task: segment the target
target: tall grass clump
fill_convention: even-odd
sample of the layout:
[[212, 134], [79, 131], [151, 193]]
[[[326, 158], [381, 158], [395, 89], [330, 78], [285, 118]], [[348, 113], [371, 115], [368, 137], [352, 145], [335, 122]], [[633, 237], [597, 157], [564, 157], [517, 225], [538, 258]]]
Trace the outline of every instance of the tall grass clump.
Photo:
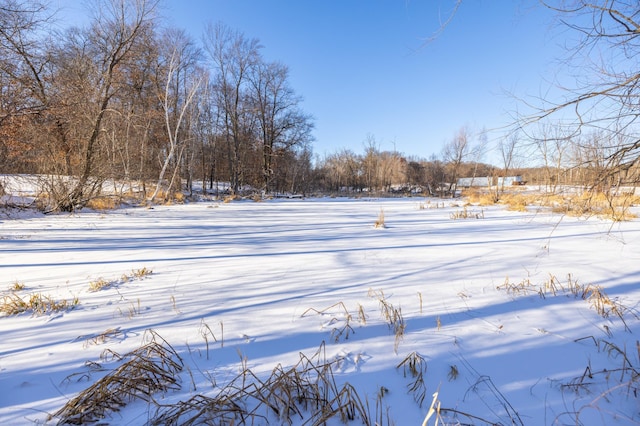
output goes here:
[[426, 359], [416, 352], [411, 352], [395, 367], [398, 369], [402, 368], [404, 377], [410, 375], [413, 380], [408, 386], [409, 392], [413, 395], [414, 399], [421, 408], [427, 392], [425, 381], [425, 376], [427, 369]]
[[22, 297], [14, 293], [3, 296], [0, 305], [0, 313], [9, 316], [30, 312], [34, 315], [38, 316], [72, 309], [80, 303], [78, 297], [68, 300], [55, 300], [50, 296], [37, 293]]
[[626, 330], [630, 331], [627, 322], [626, 317], [630, 314], [637, 318], [638, 316], [630, 309], [618, 301], [609, 297], [601, 286], [593, 284], [582, 285], [569, 273], [565, 282], [560, 281], [555, 275], [549, 273], [549, 278], [541, 284], [534, 284], [528, 277], [518, 282], [513, 282], [507, 277], [504, 283], [495, 288], [505, 291], [509, 294], [516, 295], [526, 295], [532, 293], [538, 294], [541, 298], [545, 298], [549, 296], [556, 296], [559, 294], [572, 295], [588, 302], [590, 307], [600, 316], [604, 318], [617, 317], [623, 324]]
[[632, 194], [624, 193], [611, 193], [592, 191], [586, 191], [580, 194], [573, 194], [561, 196], [557, 195], [546, 199], [547, 203], [551, 206], [553, 212], [578, 217], [587, 217], [594, 216], [617, 222], [630, 220], [636, 218], [636, 215], [631, 212], [630, 208], [640, 202], [640, 198]]
[[54, 413], [52, 417], [58, 419], [59, 424], [88, 424], [100, 422], [111, 413], [118, 411], [132, 401], [141, 400], [152, 403], [155, 393], [181, 389], [177, 379], [177, 374], [183, 369], [183, 361], [173, 348], [154, 332], [151, 332], [151, 341], [137, 349], [122, 356], [112, 351], [105, 352], [110, 357], [124, 362], [95, 383], [67, 402], [61, 409]]
[[365, 425], [372, 426], [367, 406], [353, 386], [347, 383], [339, 387], [334, 376], [334, 366], [341, 359], [327, 360], [324, 342], [315, 354], [308, 356], [302, 353], [297, 363], [289, 368], [278, 364], [267, 378], [261, 379], [246, 366], [246, 361], [242, 362], [241, 372], [227, 384], [217, 389], [217, 393], [210, 395], [194, 395], [187, 400], [170, 405], [159, 405], [155, 415], [149, 420], [149, 425], [198, 425], [202, 424], [219, 425], [291, 424], [295, 421], [305, 420], [305, 424], [314, 425], [322, 425], [334, 421], [346, 424], [356, 420]]
[[384, 209], [380, 209], [377, 220], [374, 223], [374, 228], [381, 229], [386, 228], [385, 219]]
[[395, 340], [394, 345], [394, 351], [397, 352], [400, 342], [403, 340], [406, 328], [406, 324], [400, 307], [396, 307], [387, 300], [386, 299], [383, 290], [376, 291], [371, 289], [369, 291], [369, 296], [377, 299], [380, 306], [382, 316], [388, 324], [389, 328], [393, 331]]
[[120, 206], [120, 200], [115, 197], [111, 196], [98, 196], [88, 200], [86, 206], [87, 208], [100, 211], [113, 210]]
[[95, 292], [112, 287], [135, 280], [140, 280], [144, 279], [153, 273], [153, 271], [145, 267], [138, 269], [134, 269], [128, 274], [123, 274], [120, 279], [108, 280], [101, 277], [94, 280], [90, 281], [89, 286], [89, 291]]
[[453, 220], [462, 219], [484, 219], [484, 211], [482, 208], [479, 212], [474, 210], [468, 210], [467, 206], [463, 206], [463, 209], [451, 213], [449, 217]]

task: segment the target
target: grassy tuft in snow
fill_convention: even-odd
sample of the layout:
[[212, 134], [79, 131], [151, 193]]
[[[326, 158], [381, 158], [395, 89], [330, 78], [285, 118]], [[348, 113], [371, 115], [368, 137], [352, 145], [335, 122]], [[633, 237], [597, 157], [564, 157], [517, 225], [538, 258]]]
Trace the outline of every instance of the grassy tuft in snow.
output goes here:
[[130, 274], [123, 274], [120, 280], [107, 280], [102, 277], [98, 278], [89, 282], [89, 291], [94, 292], [116, 286], [120, 284], [126, 283], [135, 279], [141, 280], [147, 277], [153, 273], [153, 271], [144, 267], [143, 268], [137, 269], [132, 270]]
[[450, 213], [450, 219], [454, 220], [461, 219], [484, 219], [484, 210], [477, 211], [468, 209], [467, 206], [463, 206], [463, 209]]
[[106, 351], [105, 355], [112, 359], [126, 361], [68, 402], [52, 416], [59, 419], [59, 424], [84, 424], [98, 422], [111, 412], [116, 412], [133, 400], [141, 399], [150, 403], [153, 399], [154, 394], [180, 388], [176, 375], [182, 370], [183, 366], [182, 360], [172, 347], [155, 333], [150, 331], [151, 338], [150, 342], [133, 351], [122, 356], [113, 351]]
[[61, 311], [65, 311], [73, 308], [79, 304], [78, 298], [67, 300], [55, 300], [49, 296], [36, 293], [23, 297], [13, 293], [8, 295], [3, 296], [0, 305], [0, 313], [7, 315], [18, 315], [26, 312], [30, 312], [34, 315], [44, 315]]
[[380, 209], [380, 211], [378, 215], [378, 217], [374, 223], [374, 228], [378, 229], [382, 229], [386, 228], [385, 221], [385, 217], [384, 210], [382, 209]]
[[591, 284], [585, 285], [579, 284], [578, 281], [569, 274], [565, 283], [561, 282], [555, 275], [550, 274], [549, 279], [545, 281], [540, 285], [536, 285], [527, 277], [518, 282], [511, 282], [508, 277], [502, 285], [497, 286], [497, 290], [503, 290], [512, 295], [525, 295], [529, 293], [536, 293], [543, 299], [549, 296], [556, 296], [560, 294], [572, 295], [577, 298], [587, 301], [592, 309], [596, 311], [598, 315], [604, 318], [616, 317], [623, 323], [626, 330], [630, 331], [625, 318], [628, 315], [632, 315], [638, 320], [638, 315], [617, 300], [611, 299], [600, 285]]

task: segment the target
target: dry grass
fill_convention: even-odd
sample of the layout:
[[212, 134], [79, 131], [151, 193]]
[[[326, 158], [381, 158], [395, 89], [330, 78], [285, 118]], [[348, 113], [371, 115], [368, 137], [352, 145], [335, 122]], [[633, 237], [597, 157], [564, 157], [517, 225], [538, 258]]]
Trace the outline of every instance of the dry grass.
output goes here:
[[378, 229], [382, 229], [386, 228], [385, 221], [384, 209], [380, 209], [377, 220], [374, 223], [374, 228]]
[[406, 324], [400, 307], [397, 308], [387, 301], [382, 290], [377, 291], [370, 289], [369, 292], [369, 296], [377, 299], [380, 306], [382, 316], [385, 320], [394, 334], [395, 339], [394, 344], [394, 350], [396, 354], [400, 343], [403, 339], [406, 328]]
[[625, 318], [630, 314], [637, 318], [637, 315], [631, 310], [616, 300], [610, 298], [599, 285], [589, 284], [585, 285], [581, 284], [569, 273], [565, 282], [560, 281], [555, 275], [549, 273], [549, 278], [539, 285], [534, 284], [528, 277], [516, 283], [510, 281], [508, 276], [503, 284], [496, 287], [498, 290], [502, 290], [512, 295], [525, 295], [533, 293], [537, 294], [542, 298], [549, 296], [556, 296], [559, 294], [572, 295], [588, 302], [590, 307], [597, 312], [597, 314], [604, 318], [616, 317], [621, 320], [626, 330], [630, 331]]
[[627, 194], [614, 195], [602, 193], [585, 192], [579, 195], [552, 196], [543, 198], [546, 204], [551, 206], [553, 212], [576, 217], [586, 217], [595, 216], [605, 219], [615, 221], [627, 221], [637, 217], [629, 210], [631, 206], [636, 205], [640, 202], [640, 198], [636, 196]]
[[435, 202], [435, 203], [430, 200], [429, 199], [426, 203], [424, 202], [420, 202], [418, 206], [419, 211], [420, 210], [433, 209], [445, 208], [445, 203], [443, 202]]
[[479, 211], [469, 210], [465, 205], [462, 210], [456, 211], [451, 213], [449, 217], [453, 220], [462, 219], [484, 219], [484, 210], [482, 209], [478, 212]]
[[475, 188], [471, 188], [463, 191], [462, 196], [467, 199], [470, 204], [481, 206], [491, 206], [496, 204], [498, 200], [497, 199], [495, 193], [484, 190], [485, 191]]
[[228, 195], [223, 198], [223, 203], [230, 203], [234, 201], [237, 201], [242, 199], [242, 197], [236, 194], [232, 195]]
[[[640, 360], [640, 343], [636, 341], [635, 353], [629, 354], [626, 347], [622, 348], [613, 343], [603, 339], [596, 339], [592, 335], [575, 340], [577, 342], [591, 339], [599, 352], [606, 352], [610, 358], [619, 360], [620, 364], [618, 367], [594, 370], [589, 362], [581, 375], [561, 385], [560, 390], [570, 392], [571, 397], [581, 394], [588, 397], [588, 402], [580, 406], [574, 404], [575, 410], [561, 414], [557, 417], [568, 417], [572, 424], [583, 424], [582, 419], [594, 411], [599, 411], [604, 408], [600, 406], [600, 402], [614, 400], [628, 400], [632, 398], [637, 398], [640, 391], [640, 370], [636, 362]], [[621, 419], [626, 418], [622, 415]]]
[[[342, 301], [321, 310], [313, 308], [308, 309], [300, 316], [304, 317], [311, 312], [321, 315], [330, 317], [326, 324], [332, 327], [331, 337], [334, 342], [338, 342], [342, 339], [348, 339], [351, 333], [355, 333], [351, 324], [353, 317]], [[358, 318], [362, 324], [366, 324], [366, 316], [363, 307], [359, 304], [358, 313]]]
[[98, 291], [111, 286], [113, 282], [105, 280], [104, 278], [100, 277], [99, 279], [93, 280], [89, 282], [89, 291], [93, 292]]
[[[185, 194], [180, 191], [169, 191], [163, 188], [160, 188], [154, 199], [155, 202], [170, 205], [174, 203], [178, 203], [180, 204], [185, 202], [186, 198]], [[149, 199], [155, 191], [157, 185], [152, 185], [148, 187], [147, 186], [146, 191], [145, 198]]]
[[118, 198], [110, 196], [101, 196], [90, 199], [85, 207], [95, 210], [103, 211], [116, 209], [120, 204], [120, 202]]
[[89, 346], [94, 345], [103, 344], [113, 339], [124, 338], [124, 333], [120, 327], [108, 329], [100, 333], [87, 336], [82, 336], [78, 338], [85, 340], [84, 346], [85, 348]]
[[9, 291], [15, 292], [24, 290], [26, 287], [26, 285], [22, 282], [16, 281], [9, 287]]
[[99, 422], [112, 412], [116, 412], [133, 400], [153, 401], [153, 395], [157, 393], [181, 389], [176, 377], [183, 367], [182, 360], [172, 347], [155, 333], [151, 332], [152, 338], [150, 342], [133, 351], [122, 356], [112, 351], [107, 351], [105, 355], [118, 360], [128, 360], [73, 398], [51, 417], [59, 419], [59, 424], [85, 424]]
[[[502, 192], [498, 194], [485, 190], [475, 188], [466, 190], [462, 194], [470, 204], [478, 206], [488, 206], [500, 203], [506, 205], [508, 210], [525, 212], [528, 206], [540, 206], [549, 207], [555, 213], [577, 217], [585, 217], [594, 216], [613, 221], [624, 221], [633, 219], [637, 216], [630, 212], [630, 207], [640, 204], [640, 197], [626, 193], [614, 194], [586, 191], [580, 194], [557, 193], [541, 194], [526, 194], [512, 188], [508, 191]], [[469, 218], [462, 211], [456, 218]]]
[[36, 293], [30, 295], [23, 298], [13, 293], [8, 295], [3, 296], [0, 305], [0, 313], [9, 316], [30, 312], [34, 315], [38, 316], [72, 309], [79, 304], [79, 300], [76, 298], [69, 300], [55, 300], [51, 297]]
[[152, 270], [148, 269], [145, 267], [141, 268], [132, 270], [130, 277], [138, 279], [142, 279], [152, 274], [153, 272]]
[[119, 280], [107, 280], [101, 277], [97, 279], [90, 281], [89, 286], [89, 291], [94, 292], [113, 287], [115, 287], [121, 284], [129, 282], [136, 279], [141, 280], [147, 277], [153, 273], [153, 271], [144, 267], [143, 268], [137, 269], [132, 270], [130, 274], [123, 274]]
[[519, 193], [506, 193], [501, 196], [500, 202], [506, 205], [508, 210], [513, 211], [526, 212], [528, 205], [532, 204], [533, 200], [529, 196]]
[[427, 392], [426, 384], [424, 380], [427, 369], [426, 359], [416, 352], [411, 352], [397, 365], [396, 369], [403, 368], [403, 374], [406, 379], [408, 372], [413, 379], [413, 382], [408, 385], [409, 392], [413, 395], [414, 399], [421, 408]]
[[455, 365], [450, 365], [448, 374], [447, 375], [449, 381], [454, 381], [458, 378], [460, 373], [459, 372], [458, 367]]
[[358, 419], [362, 424], [374, 426], [369, 417], [368, 410], [354, 387], [347, 383], [339, 388], [334, 378], [333, 367], [339, 360], [327, 361], [325, 347], [323, 343], [316, 353], [310, 357], [301, 353], [299, 363], [287, 369], [278, 364], [264, 381], [260, 379], [246, 366], [246, 360], [242, 362], [242, 370], [239, 375], [222, 388], [213, 396], [196, 395], [184, 402], [167, 406], [159, 406], [155, 416], [149, 421], [150, 425], [194, 425], [198, 424], [219, 425], [242, 425], [269, 424], [269, 418], [274, 415], [278, 420], [278, 424], [290, 424], [297, 420], [308, 418], [306, 424], [322, 425], [335, 419], [343, 424]]

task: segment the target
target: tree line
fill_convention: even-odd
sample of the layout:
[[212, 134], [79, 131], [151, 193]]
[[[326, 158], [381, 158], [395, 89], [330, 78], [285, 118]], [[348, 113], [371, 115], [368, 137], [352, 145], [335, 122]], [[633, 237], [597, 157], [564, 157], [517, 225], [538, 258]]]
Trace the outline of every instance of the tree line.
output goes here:
[[86, 26], [54, 31], [55, 13], [39, 0], [0, 0], [0, 167], [4, 173], [26, 173], [43, 175], [44, 188], [53, 201], [52, 209], [70, 211], [81, 207], [100, 192], [105, 181], [139, 182], [152, 201], [184, 189], [183, 181], [190, 190], [196, 178], [209, 187], [222, 180], [229, 183], [228, 191], [235, 194], [247, 186], [270, 192], [287, 189], [298, 190], [304, 183], [311, 166], [312, 117], [301, 109], [301, 99], [290, 86], [288, 66], [264, 59], [260, 42], [220, 23], [207, 26], [200, 46], [184, 30], [159, 26], [158, 0], [101, 0], [94, 2], [91, 18]]
[[[596, 58], [586, 83], [568, 92], [563, 101], [515, 118], [513, 128], [495, 140], [489, 141], [485, 132], [462, 127], [429, 160], [412, 157], [399, 152], [381, 150], [373, 135], [364, 140], [362, 153], [343, 150], [314, 159], [312, 148], [313, 117], [302, 109], [302, 98], [291, 88], [287, 65], [264, 58], [260, 41], [219, 23], [207, 25], [199, 43], [181, 29], [160, 26], [159, 0], [95, 0], [87, 25], [55, 30], [56, 14], [44, 0], [0, 0], [0, 172], [41, 175], [42, 192], [47, 194], [50, 210], [74, 211], [102, 193], [106, 182], [119, 183], [115, 191], [136, 188], [145, 199], [152, 201], [171, 198], [175, 193], [191, 192], [196, 182], [208, 190], [238, 194], [248, 190], [266, 193], [357, 192], [394, 192], [427, 191], [433, 194], [451, 194], [459, 177], [523, 175], [525, 180], [552, 188], [566, 182], [605, 190], [638, 183], [639, 150], [637, 100], [638, 75], [635, 66], [640, 27], [635, 19], [640, 10], [633, 2], [562, 0], [542, 4], [557, 11], [561, 23], [580, 36], [571, 50], [573, 58]], [[493, 165], [485, 163], [488, 151], [493, 153]]]

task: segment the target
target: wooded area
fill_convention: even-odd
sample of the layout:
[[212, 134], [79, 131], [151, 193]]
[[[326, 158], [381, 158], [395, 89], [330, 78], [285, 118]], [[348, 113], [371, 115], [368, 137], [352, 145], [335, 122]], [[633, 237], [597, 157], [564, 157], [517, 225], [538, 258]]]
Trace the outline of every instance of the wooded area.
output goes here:
[[[152, 202], [171, 199], [176, 193], [191, 193], [195, 181], [207, 190], [216, 191], [220, 181], [230, 195], [252, 192], [266, 194], [356, 191], [391, 192], [429, 191], [448, 194], [459, 177], [523, 175], [524, 180], [553, 187], [560, 184], [581, 185], [603, 191], [638, 183], [637, 83], [640, 76], [634, 68], [640, 27], [634, 19], [640, 11], [634, 2], [602, 1], [600, 5], [579, 1], [560, 1], [544, 5], [556, 10], [564, 25], [582, 36], [572, 49], [574, 55], [596, 56], [589, 82], [568, 93], [566, 100], [515, 119], [513, 127], [498, 140], [487, 140], [486, 133], [463, 127], [429, 160], [379, 148], [374, 136], [368, 136], [362, 154], [344, 150], [320, 158], [313, 155], [313, 116], [301, 108], [302, 99], [290, 85], [287, 65], [263, 58], [261, 42], [219, 23], [209, 25], [198, 43], [183, 30], [159, 26], [159, 0], [96, 0], [88, 26], [54, 30], [55, 11], [39, 0], [0, 0], [0, 174], [32, 174], [41, 176], [42, 193], [48, 198], [47, 210], [74, 211], [101, 194], [105, 182], [120, 182], [128, 188], [139, 188], [139, 198]], [[486, 164], [487, 152], [498, 153], [499, 164]]]

